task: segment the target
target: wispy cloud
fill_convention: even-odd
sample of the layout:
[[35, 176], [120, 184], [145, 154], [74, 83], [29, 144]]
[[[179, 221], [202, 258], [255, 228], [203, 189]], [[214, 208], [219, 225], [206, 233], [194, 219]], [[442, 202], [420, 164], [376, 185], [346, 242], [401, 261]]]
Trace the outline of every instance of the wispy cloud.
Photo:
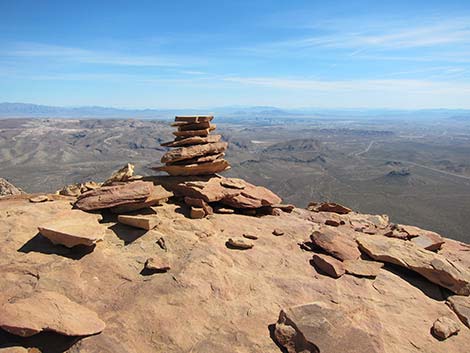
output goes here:
[[[86, 64], [96, 64], [125, 66], [148, 67], [179, 67], [189, 63], [189, 61], [183, 57], [177, 56], [159, 54], [151, 55], [140, 55], [109, 51], [93, 50], [81, 48], [55, 45], [38, 43], [21, 43], [15, 45], [11, 48], [0, 51], [2, 56], [26, 58], [42, 58], [55, 59], [63, 61], [74, 62]], [[195, 57], [191, 58], [191, 65], [196, 64], [201, 61]]]

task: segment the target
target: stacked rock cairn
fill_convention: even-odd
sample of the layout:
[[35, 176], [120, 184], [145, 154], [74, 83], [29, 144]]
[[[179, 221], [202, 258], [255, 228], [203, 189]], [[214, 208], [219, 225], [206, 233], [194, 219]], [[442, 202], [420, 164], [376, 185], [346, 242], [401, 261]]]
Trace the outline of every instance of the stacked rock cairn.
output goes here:
[[173, 141], [162, 143], [162, 146], [176, 148], [164, 154], [160, 161], [166, 165], [153, 169], [160, 171], [164, 171], [173, 176], [185, 176], [208, 175], [221, 172], [230, 168], [229, 164], [224, 158], [228, 143], [220, 141], [222, 135], [210, 135], [216, 129], [216, 125], [211, 123], [213, 116], [175, 116], [175, 122], [171, 124], [178, 129], [174, 132], [175, 138]]

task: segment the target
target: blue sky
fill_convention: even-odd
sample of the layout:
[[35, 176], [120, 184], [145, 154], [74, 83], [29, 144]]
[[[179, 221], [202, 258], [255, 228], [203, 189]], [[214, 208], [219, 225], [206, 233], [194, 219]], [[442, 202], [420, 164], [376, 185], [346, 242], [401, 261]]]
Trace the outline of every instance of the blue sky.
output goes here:
[[222, 1], [94, 1], [0, 0], [0, 101], [72, 106], [96, 105], [137, 108], [197, 108], [242, 105], [269, 105], [281, 107], [358, 108], [470, 108], [470, 1], [412, 1], [314, 1]]

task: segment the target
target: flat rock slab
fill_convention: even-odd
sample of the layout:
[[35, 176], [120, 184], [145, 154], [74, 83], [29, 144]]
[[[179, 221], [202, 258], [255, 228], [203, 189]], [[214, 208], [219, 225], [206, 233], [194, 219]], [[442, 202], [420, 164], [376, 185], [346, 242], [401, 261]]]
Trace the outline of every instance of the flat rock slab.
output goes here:
[[160, 273], [169, 271], [171, 268], [170, 262], [166, 256], [155, 256], [157, 257], [152, 257], [147, 259], [145, 265], [145, 269], [150, 270], [148, 271], [160, 272]]
[[446, 302], [450, 307], [467, 327], [470, 328], [470, 297], [466, 297], [454, 295], [449, 297]]
[[364, 277], [375, 278], [379, 274], [380, 270], [384, 265], [383, 263], [379, 262], [371, 261], [367, 261], [358, 259], [356, 260], [346, 260], [343, 262], [346, 273], [359, 277]]
[[254, 244], [241, 237], [235, 237], [233, 238], [229, 238], [226, 244], [229, 247], [241, 250], [245, 250], [253, 248]]
[[440, 255], [424, 249], [409, 241], [378, 236], [364, 236], [356, 238], [361, 250], [375, 260], [390, 263], [410, 269], [420, 274], [428, 280], [441, 286], [447, 288], [457, 294], [470, 296], [470, 273], [465, 269], [456, 264], [451, 262], [444, 257]]
[[345, 272], [344, 266], [342, 262], [331, 256], [322, 254], [315, 254], [312, 259], [312, 260], [316, 267], [329, 276], [334, 278], [338, 278], [342, 276]]
[[154, 183], [142, 181], [136, 181], [118, 185], [107, 186], [92, 190], [80, 195], [75, 204], [76, 207], [85, 211], [90, 211], [108, 208], [121, 205], [128, 204], [145, 202], [147, 198], [151, 195], [154, 189]]
[[341, 231], [336, 228], [326, 227], [321, 227], [320, 230], [313, 232], [310, 237], [311, 241], [317, 246], [324, 250], [324, 251], [340, 260], [353, 260], [358, 259], [361, 255], [356, 242], [346, 234], [342, 234]]
[[208, 122], [212, 121], [214, 117], [212, 116], [206, 115], [208, 116], [200, 115], [202, 116], [196, 115], [192, 116], [176, 116], [175, 118], [175, 122], [194, 123]]
[[38, 227], [39, 232], [53, 243], [62, 245], [71, 248], [78, 245], [92, 246], [97, 242], [103, 240], [106, 228], [98, 223], [98, 220], [102, 217], [99, 215], [91, 214], [78, 210], [71, 210], [69, 211], [60, 213], [55, 216], [53, 220]]
[[0, 326], [2, 329], [15, 335], [26, 337], [32, 336], [42, 331], [51, 331], [68, 336], [85, 336], [97, 334], [104, 330], [105, 324], [96, 313], [58, 293], [46, 291], [36, 291], [30, 297], [19, 299], [13, 299], [6, 303], [1, 307]]
[[339, 214], [347, 214], [353, 211], [349, 208], [345, 206], [335, 203], [311, 203], [308, 205], [308, 209], [312, 211], [319, 212], [331, 212]]
[[164, 154], [160, 161], [163, 163], [172, 163], [184, 160], [189, 160], [198, 157], [208, 155], [218, 154], [226, 151], [229, 143], [223, 142], [217, 142], [213, 143], [209, 143], [187, 147], [181, 147], [170, 151]]
[[160, 167], [151, 168], [158, 171], [164, 171], [173, 176], [211, 175], [217, 173], [219, 173], [230, 168], [229, 164], [226, 160], [222, 159], [220, 160], [216, 160], [212, 162], [198, 164], [182, 165], [168, 165]]
[[110, 211], [117, 214], [133, 212], [134, 211], [139, 210], [165, 202], [171, 197], [173, 196], [173, 193], [165, 189], [160, 185], [155, 185], [152, 190], [151, 194], [144, 200], [140, 202], [136, 202], [128, 203], [112, 207]]
[[196, 130], [182, 131], [176, 131], [172, 134], [178, 137], [182, 137], [199, 136], [205, 136], [209, 135], [210, 131], [209, 129], [204, 129], [200, 130]]
[[142, 229], [146, 230], [150, 230], [156, 227], [160, 222], [158, 218], [154, 215], [118, 215], [118, 222], [123, 224]]
[[211, 143], [215, 143], [220, 141], [222, 136], [220, 135], [210, 135], [203, 137], [199, 136], [195, 136], [183, 138], [180, 138], [173, 141], [166, 142], [161, 144], [161, 146], [168, 147], [177, 147], [194, 145]]
[[383, 344], [380, 323], [376, 315], [364, 307], [351, 308], [351, 311], [346, 311], [338, 305], [329, 304], [321, 302], [316, 302], [308, 304], [301, 305], [282, 310], [275, 328], [275, 338], [289, 353], [315, 353], [319, 352], [324, 353], [385, 353]]

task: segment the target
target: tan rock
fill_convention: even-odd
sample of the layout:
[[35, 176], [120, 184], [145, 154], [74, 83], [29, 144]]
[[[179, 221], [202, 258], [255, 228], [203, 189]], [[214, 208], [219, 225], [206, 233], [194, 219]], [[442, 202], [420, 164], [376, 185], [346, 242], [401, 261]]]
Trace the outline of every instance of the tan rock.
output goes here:
[[153, 206], [161, 204], [168, 201], [168, 198], [172, 197], [173, 193], [167, 190], [160, 185], [155, 185], [152, 190], [151, 195], [144, 200], [140, 202], [136, 202], [124, 204], [112, 207], [110, 211], [117, 214], [127, 213], [139, 210]]
[[308, 209], [312, 211], [319, 212], [331, 212], [341, 214], [347, 214], [353, 211], [349, 208], [339, 204], [335, 203], [317, 203], [313, 202], [308, 205]]
[[374, 313], [363, 307], [351, 308], [349, 312], [337, 305], [320, 302], [315, 302], [309, 304], [301, 305], [282, 310], [275, 328], [275, 336], [277, 341], [290, 353], [308, 352], [335, 353], [365, 353], [385, 353], [380, 322]]
[[203, 175], [209, 175], [221, 172], [230, 168], [230, 166], [228, 162], [222, 159], [223, 160], [217, 160], [213, 162], [203, 163], [199, 164], [183, 165], [170, 165], [154, 168], [153, 169], [159, 171], [164, 171], [173, 176], [180, 176]]
[[356, 260], [346, 260], [343, 262], [346, 273], [356, 276], [361, 277], [366, 277], [373, 278], [377, 277], [380, 271], [384, 264], [380, 262], [368, 261], [358, 259]]
[[420, 274], [432, 282], [449, 289], [457, 294], [464, 295], [470, 295], [470, 272], [456, 264], [451, 262], [444, 257], [422, 248], [409, 241], [377, 236], [363, 236], [356, 239], [361, 250], [375, 260], [390, 263], [404, 267], [414, 271]]
[[98, 188], [102, 186], [101, 185], [100, 183], [97, 183], [93, 181], [88, 181], [83, 184], [86, 189], [89, 190], [93, 190]]
[[[14, 347], [0, 348], [0, 353], [28, 353], [32, 352], [28, 349], [23, 347], [16, 346], [18, 347]], [[40, 353], [42, 352], [38, 351], [36, 352]]]
[[182, 131], [176, 131], [172, 134], [178, 137], [182, 137], [199, 136], [205, 136], [209, 135], [210, 131], [209, 129], [204, 129], [200, 130], [196, 130]]
[[244, 232], [243, 237], [251, 240], [257, 240], [258, 238], [258, 236], [251, 234], [245, 233]]
[[244, 180], [243, 179], [235, 178], [222, 178], [220, 182], [221, 185], [228, 188], [240, 189], [244, 189], [246, 186], [246, 184]]
[[189, 197], [185, 197], [184, 200], [184, 201], [186, 205], [198, 208], [201, 208], [205, 211], [205, 215], [209, 215], [213, 214], [213, 210], [211, 206], [202, 199], [193, 198]]
[[106, 228], [98, 223], [99, 216], [83, 212], [79, 210], [70, 210], [55, 215], [54, 219], [47, 223], [43, 224], [38, 227], [39, 232], [53, 243], [63, 245], [69, 248], [79, 245], [91, 246], [102, 240], [104, 236]]
[[111, 177], [106, 180], [103, 184], [103, 186], [107, 186], [110, 185], [115, 182], [124, 182], [129, 180], [134, 174], [134, 165], [127, 163], [127, 165], [126, 165], [117, 171], [113, 173]]
[[443, 316], [443, 317], [438, 318], [434, 323], [432, 329], [432, 333], [438, 338], [442, 340], [444, 340], [453, 335], [458, 333], [460, 331], [460, 327], [458, 323], [451, 319], [451, 318]]
[[150, 230], [156, 227], [160, 222], [158, 218], [154, 215], [118, 215], [118, 222], [123, 224], [142, 229]]
[[334, 278], [338, 278], [342, 276], [345, 272], [345, 270], [342, 262], [331, 256], [322, 254], [314, 254], [312, 260], [315, 265], [322, 271], [328, 275]]
[[253, 248], [254, 244], [241, 237], [232, 237], [234, 238], [229, 238], [227, 242], [227, 246], [233, 248], [241, 250], [245, 250]]
[[190, 159], [173, 162], [165, 163], [168, 165], [181, 165], [198, 164], [216, 161], [217, 160], [221, 160], [225, 155], [225, 153], [219, 153], [217, 154], [207, 155], [194, 158]]
[[220, 141], [222, 136], [220, 135], [209, 135], [204, 137], [198, 136], [189, 137], [178, 139], [177, 139], [173, 141], [166, 142], [161, 144], [161, 146], [168, 147], [176, 147], [201, 144], [214, 143], [215, 143]]
[[346, 235], [334, 228], [327, 227], [323, 227], [319, 230], [313, 232], [310, 237], [311, 241], [317, 246], [324, 250], [324, 251], [342, 261], [347, 260], [354, 260], [359, 258], [361, 254], [359, 250], [355, 241]]
[[6, 180], [2, 178], [0, 178], [0, 197], [4, 196], [17, 195], [24, 194], [24, 192], [19, 188], [18, 188]]
[[167, 257], [165, 256], [159, 255], [161, 256], [152, 257], [147, 259], [145, 263], [145, 268], [148, 270], [158, 272], [166, 272], [170, 270], [171, 266]]
[[195, 115], [193, 116], [176, 116], [175, 118], [175, 122], [193, 123], [208, 122], [212, 121], [214, 117], [209, 115]]
[[276, 236], [280, 236], [284, 235], [284, 231], [283, 231], [280, 229], [277, 228], [273, 230], [272, 234]]
[[98, 189], [89, 191], [81, 195], [80, 196], [75, 203], [75, 206], [85, 211], [89, 211], [103, 209], [121, 205], [145, 202], [147, 198], [151, 195], [154, 189], [153, 183], [141, 181], [132, 182], [118, 185], [109, 186], [105, 186]]
[[295, 206], [291, 204], [273, 204], [271, 207], [275, 209], [279, 209], [283, 211], [283, 212], [290, 213], [295, 209]]
[[64, 187], [58, 192], [60, 195], [67, 196], [77, 197], [81, 195], [81, 185], [79, 184], [72, 184]]
[[447, 302], [446, 302], [459, 318], [463, 324], [470, 328], [470, 297], [466, 297], [455, 295], [448, 297]]
[[206, 215], [206, 213], [204, 209], [203, 208], [195, 207], [191, 207], [190, 212], [190, 218], [195, 219], [200, 219], [205, 217]]
[[86, 336], [99, 333], [104, 330], [105, 326], [104, 322], [98, 318], [97, 314], [89, 309], [70, 300], [66, 297], [58, 293], [47, 291], [36, 291], [30, 296], [25, 298], [13, 299], [6, 303], [1, 307], [0, 326], [2, 329], [15, 335], [26, 337], [32, 336], [42, 331], [52, 331], [63, 335], [72, 336]]
[[215, 143], [211, 143], [186, 147], [181, 147], [170, 151], [164, 154], [160, 161], [163, 163], [173, 163], [179, 161], [192, 159], [196, 157], [208, 155], [218, 154], [226, 151], [228, 144], [225, 142], [217, 142]]
[[40, 203], [44, 202], [49, 201], [49, 197], [46, 195], [37, 195], [29, 198], [29, 201], [33, 203]]
[[199, 123], [193, 123], [195, 124], [190, 123], [186, 124], [178, 125], [178, 131], [201, 130], [207, 129], [214, 130], [215, 130], [216, 127], [215, 124], [211, 124], [210, 122], [201, 122]]
[[218, 207], [219, 208], [215, 208], [214, 212], [216, 213], [223, 214], [231, 214], [235, 213], [235, 210], [230, 208]]

